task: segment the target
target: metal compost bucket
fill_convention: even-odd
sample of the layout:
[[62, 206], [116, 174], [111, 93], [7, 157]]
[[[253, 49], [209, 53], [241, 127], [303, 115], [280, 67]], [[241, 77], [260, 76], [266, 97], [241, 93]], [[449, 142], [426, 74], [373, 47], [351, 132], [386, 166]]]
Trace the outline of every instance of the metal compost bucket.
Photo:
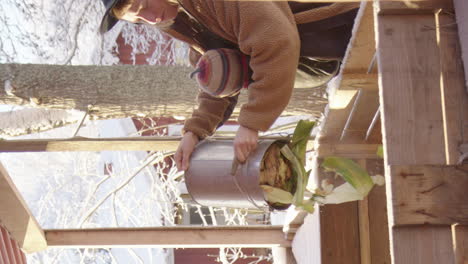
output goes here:
[[231, 174], [233, 162], [235, 156], [232, 140], [208, 140], [201, 141], [192, 154], [189, 168], [185, 173], [185, 180], [188, 191], [194, 201], [201, 205], [208, 206], [239, 208], [256, 208], [264, 210], [270, 207], [265, 200], [263, 192], [259, 185], [260, 170], [263, 157], [266, 151], [273, 143], [282, 141], [268, 140], [260, 140], [256, 149], [249, 157], [244, 164], [239, 164], [235, 174]]

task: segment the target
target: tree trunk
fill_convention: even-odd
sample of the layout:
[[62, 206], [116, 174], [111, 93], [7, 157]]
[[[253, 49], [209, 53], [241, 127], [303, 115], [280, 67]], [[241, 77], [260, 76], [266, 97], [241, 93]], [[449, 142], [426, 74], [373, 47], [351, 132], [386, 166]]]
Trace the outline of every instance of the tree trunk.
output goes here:
[[[180, 116], [189, 117], [192, 111], [196, 106], [197, 82], [187, 77], [193, 69], [188, 67], [180, 66], [70, 66], [21, 64], [0, 64], [0, 79], [5, 88], [0, 90], [0, 103], [4, 104], [27, 105], [59, 109], [75, 109], [88, 112], [91, 119], [106, 119], [136, 116]], [[283, 115], [302, 114], [320, 115], [325, 103], [323, 99], [318, 100], [314, 95], [314, 90], [306, 89], [296, 89], [289, 105]], [[245, 92], [239, 105], [246, 101]], [[238, 106], [234, 115], [240, 110]]]
[[23, 109], [10, 112], [0, 112], [0, 137], [10, 136], [11, 137], [46, 131], [55, 128], [80, 121], [84, 115], [82, 112], [66, 110], [45, 109], [30, 108], [26, 109]]

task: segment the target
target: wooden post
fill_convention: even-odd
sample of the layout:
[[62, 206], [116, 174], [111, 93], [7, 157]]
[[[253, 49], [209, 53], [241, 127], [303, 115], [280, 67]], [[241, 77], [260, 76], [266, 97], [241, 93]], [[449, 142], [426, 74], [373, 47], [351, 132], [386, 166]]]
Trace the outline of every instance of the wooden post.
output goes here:
[[376, 11], [379, 75], [382, 129], [384, 148], [388, 214], [391, 227], [391, 247], [392, 263], [430, 264], [443, 263], [451, 264], [455, 262], [450, 225], [456, 222], [464, 223], [468, 220], [466, 191], [468, 182], [465, 169], [452, 166], [458, 158], [456, 146], [464, 136], [463, 128], [466, 127], [466, 94], [461, 93], [464, 76], [460, 70], [460, 55], [456, 48], [457, 35], [447, 17], [431, 8], [420, 8], [412, 9], [397, 3], [387, 3], [379, 2]]
[[409, 264], [422, 263], [427, 264], [431, 263], [438, 264], [450, 264], [454, 263], [454, 257], [452, 245], [452, 240], [450, 226], [432, 226], [415, 226], [393, 227], [393, 256], [392, 263], [401, 264]]
[[13, 238], [25, 252], [30, 253], [45, 249], [47, 246], [44, 234], [41, 228], [32, 215], [23, 199], [10, 178], [5, 168], [0, 163], [0, 221], [11, 234]]
[[458, 224], [452, 226], [452, 231], [454, 247], [456, 264], [467, 264], [468, 262], [468, 225], [458, 225]]
[[[359, 227], [360, 249], [361, 264], [372, 264], [371, 253], [370, 225], [369, 208], [369, 197], [365, 197], [364, 199], [358, 202]], [[366, 160], [362, 159], [357, 162], [361, 167], [366, 168], [367, 166]]]
[[196, 227], [186, 227], [178, 226], [176, 227], [129, 228], [81, 229], [57, 230], [45, 230], [45, 235], [47, 240], [48, 246], [53, 247], [98, 248], [105, 247], [150, 247], [173, 248], [181, 248], [192, 247], [196, 248], [225, 247], [265, 248], [272, 247], [291, 247], [291, 242], [285, 239], [282, 230], [282, 226], [244, 226], [240, 227], [236, 226]]

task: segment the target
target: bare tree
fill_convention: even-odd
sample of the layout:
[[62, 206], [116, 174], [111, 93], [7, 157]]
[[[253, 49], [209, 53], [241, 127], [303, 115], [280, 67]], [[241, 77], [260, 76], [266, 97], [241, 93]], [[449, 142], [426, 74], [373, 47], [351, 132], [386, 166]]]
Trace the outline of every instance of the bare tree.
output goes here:
[[0, 118], [1, 122], [0, 129], [0, 136], [5, 137], [13, 137], [21, 135], [46, 131], [55, 128], [74, 123], [80, 120], [84, 115], [78, 111], [66, 110], [40, 109], [36, 108], [28, 108], [9, 112], [0, 112]]
[[[75, 109], [87, 112], [92, 119], [105, 119], [135, 116], [189, 116], [196, 105], [197, 85], [195, 81], [188, 78], [191, 68], [183, 66], [76, 66], [0, 64], [0, 80], [4, 87], [0, 92], [0, 103], [8, 104], [38, 106], [56, 109]], [[311, 90], [305, 89], [297, 89], [285, 114], [309, 114], [315, 110], [318, 115], [325, 102], [324, 98], [317, 101]]]

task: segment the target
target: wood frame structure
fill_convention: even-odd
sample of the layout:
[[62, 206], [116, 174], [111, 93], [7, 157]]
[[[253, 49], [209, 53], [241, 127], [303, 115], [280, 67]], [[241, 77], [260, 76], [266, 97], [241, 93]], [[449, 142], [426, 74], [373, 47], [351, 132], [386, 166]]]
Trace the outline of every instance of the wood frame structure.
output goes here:
[[81, 248], [124, 247], [152, 247], [171, 248], [194, 247], [205, 248], [216, 247], [272, 248], [281, 247], [287, 248], [291, 246], [290, 241], [286, 240], [282, 231], [282, 226], [231, 226], [209, 227], [190, 227], [186, 226], [142, 228], [120, 228], [86, 229], [43, 230], [31, 214], [4, 167], [0, 164], [0, 212], [0, 220], [25, 252], [30, 253], [43, 250], [49, 247], [77, 247]]
[[[354, 37], [342, 66], [336, 90], [331, 91], [328, 115], [325, 119], [320, 136], [316, 139], [318, 157], [337, 155], [355, 159], [370, 170], [380, 168], [380, 172], [385, 174], [386, 189], [375, 188], [365, 200], [353, 203], [322, 206], [320, 210], [321, 227], [322, 263], [453, 263], [460, 264], [468, 262], [467, 236], [466, 231], [468, 216], [468, 166], [460, 163], [462, 153], [467, 153], [468, 131], [468, 97], [452, 0], [402, 3], [398, 2], [378, 1], [361, 8], [363, 16], [355, 28]], [[285, 228], [291, 240], [306, 215], [298, 214]], [[369, 166], [369, 162], [375, 162], [372, 151], [376, 144], [384, 144], [385, 156], [378, 166]], [[466, 1], [454, 0], [459, 15], [468, 13]], [[464, 53], [468, 52], [468, 39], [464, 35]], [[373, 57], [377, 60], [374, 71], [371, 61]], [[362, 76], [360, 81], [356, 82], [351, 76]], [[320, 179], [326, 178], [326, 174], [319, 174]], [[465, 18], [464, 25], [466, 31], [468, 23]]]

